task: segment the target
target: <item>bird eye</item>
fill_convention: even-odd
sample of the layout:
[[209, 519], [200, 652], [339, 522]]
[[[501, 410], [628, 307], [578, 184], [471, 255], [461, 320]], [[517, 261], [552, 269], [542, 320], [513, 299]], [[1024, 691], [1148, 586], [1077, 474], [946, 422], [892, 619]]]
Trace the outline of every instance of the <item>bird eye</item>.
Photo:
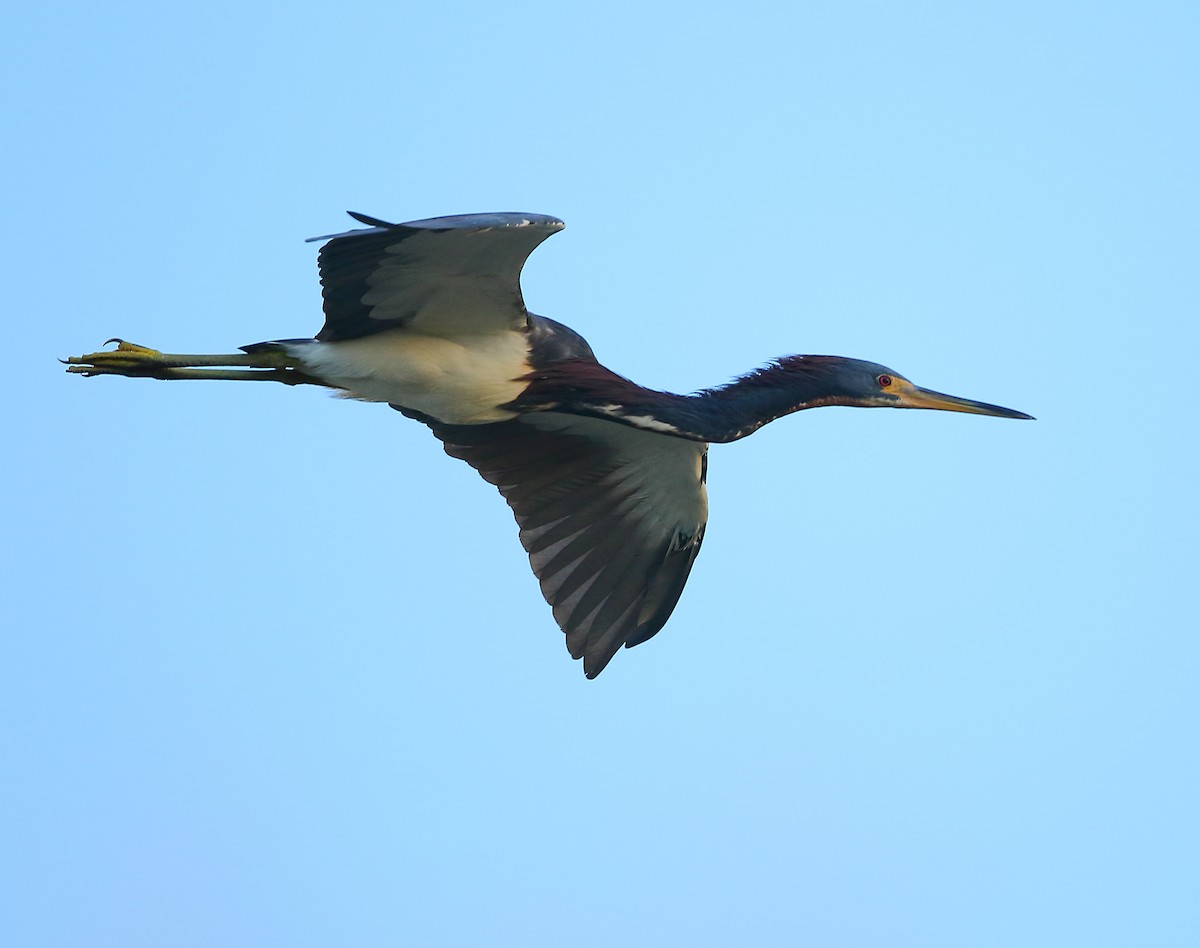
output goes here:
[[891, 376], [886, 374], [882, 374], [877, 377], [877, 383], [884, 388], [889, 387], [894, 382]]

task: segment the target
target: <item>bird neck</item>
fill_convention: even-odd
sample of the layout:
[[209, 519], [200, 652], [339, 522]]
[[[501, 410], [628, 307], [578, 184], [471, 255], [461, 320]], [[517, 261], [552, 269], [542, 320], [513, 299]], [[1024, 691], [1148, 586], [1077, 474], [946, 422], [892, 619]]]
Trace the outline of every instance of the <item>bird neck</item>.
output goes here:
[[[777, 418], [808, 408], [851, 403], [833, 384], [823, 357], [788, 357], [786, 366], [777, 362], [727, 383], [686, 396], [648, 389], [617, 375], [598, 363], [582, 360], [563, 361], [531, 375], [526, 392], [508, 407], [518, 410], [551, 410], [602, 418], [650, 431], [701, 442], [724, 443], [742, 439]], [[804, 362], [799, 372], [795, 365]]]
[[706, 440], [719, 443], [735, 441], [745, 437], [778, 418], [804, 409], [855, 403], [849, 393], [842, 391], [833, 372], [835, 361], [822, 356], [792, 356], [755, 370], [724, 385], [703, 390], [688, 398], [692, 412], [700, 415], [709, 421]]

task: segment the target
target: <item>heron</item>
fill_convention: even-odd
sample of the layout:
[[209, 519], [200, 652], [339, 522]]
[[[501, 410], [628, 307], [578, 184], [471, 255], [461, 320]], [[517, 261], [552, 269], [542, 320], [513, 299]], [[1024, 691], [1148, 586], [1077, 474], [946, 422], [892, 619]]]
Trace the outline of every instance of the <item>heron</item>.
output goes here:
[[428, 427], [451, 457], [463, 460], [500, 491], [516, 518], [519, 537], [572, 658], [582, 660], [586, 678], [596, 678], [620, 649], [642, 644], [661, 630], [675, 609], [703, 541], [708, 515], [706, 484], [708, 445], [738, 441], [784, 415], [827, 405], [929, 409], [1029, 420], [1024, 412], [921, 388], [894, 370], [873, 362], [827, 355], [786, 355], [727, 383], [684, 396], [641, 386], [602, 365], [580, 333], [526, 309], [519, 278], [527, 258], [543, 240], [565, 227], [555, 216], [527, 213], [470, 214], [396, 223], [349, 211], [363, 227], [316, 238], [325, 323], [315, 337], [258, 342], [230, 354], [170, 354], [115, 338], [116, 348], [64, 360], [70, 373], [160, 379], [251, 380], [323, 386], [354, 399], [384, 403]]

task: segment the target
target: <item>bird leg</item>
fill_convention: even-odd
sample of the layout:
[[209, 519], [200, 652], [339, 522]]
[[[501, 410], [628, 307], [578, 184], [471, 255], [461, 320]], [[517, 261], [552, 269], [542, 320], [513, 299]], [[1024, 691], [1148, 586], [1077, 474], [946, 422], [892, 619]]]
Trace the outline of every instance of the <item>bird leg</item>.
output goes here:
[[303, 384], [327, 384], [300, 371], [290, 363], [283, 349], [271, 348], [233, 354], [167, 354], [114, 337], [105, 343], [118, 343], [115, 350], [101, 351], [62, 360], [67, 366], [67, 372], [85, 376], [112, 375], [153, 378], [162, 380], [185, 379], [207, 379], [275, 381], [290, 385]]

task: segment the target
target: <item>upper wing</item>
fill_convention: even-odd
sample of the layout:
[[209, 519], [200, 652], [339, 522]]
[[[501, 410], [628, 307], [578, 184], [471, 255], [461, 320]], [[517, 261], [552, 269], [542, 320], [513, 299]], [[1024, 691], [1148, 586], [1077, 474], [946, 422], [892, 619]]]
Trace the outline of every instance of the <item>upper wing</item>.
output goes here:
[[560, 220], [546, 215], [511, 213], [464, 215], [393, 224], [351, 212], [354, 218], [372, 227], [312, 239], [330, 241], [320, 250], [319, 261], [326, 321], [316, 338], [327, 341], [355, 338], [399, 326], [409, 326], [435, 333], [518, 328], [527, 315], [518, 280], [525, 261], [540, 242], [565, 226]]
[[537, 412], [499, 423], [469, 426], [444, 425], [423, 416], [450, 455], [466, 461], [501, 492], [513, 510], [534, 572], [565, 636], [571, 657], [584, 659], [585, 675], [597, 676], [621, 646], [631, 647], [650, 638], [666, 623], [678, 600], [702, 542], [707, 516], [705, 444], [654, 434], [608, 421], [551, 412]]

